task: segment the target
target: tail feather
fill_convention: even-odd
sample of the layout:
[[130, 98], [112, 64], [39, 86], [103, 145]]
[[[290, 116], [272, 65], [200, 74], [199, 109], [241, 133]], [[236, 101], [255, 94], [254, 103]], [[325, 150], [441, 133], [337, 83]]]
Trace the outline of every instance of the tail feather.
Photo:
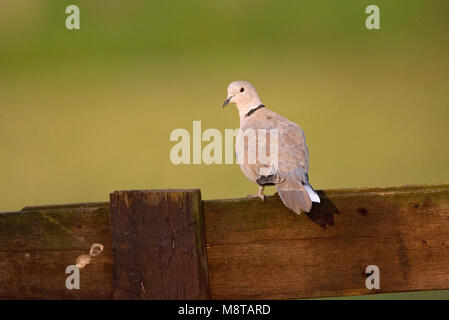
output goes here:
[[281, 199], [286, 206], [293, 211], [299, 215], [302, 212], [310, 212], [312, 206], [312, 202], [311, 198], [305, 188], [301, 186], [296, 189], [284, 189], [278, 185], [276, 187]]

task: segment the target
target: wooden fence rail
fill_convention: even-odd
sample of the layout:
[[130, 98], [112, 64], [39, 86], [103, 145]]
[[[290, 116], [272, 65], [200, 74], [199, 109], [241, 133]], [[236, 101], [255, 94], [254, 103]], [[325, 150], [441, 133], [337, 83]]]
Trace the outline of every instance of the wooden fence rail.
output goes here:
[[[201, 200], [200, 190], [120, 191], [111, 194], [110, 202], [49, 206], [27, 207], [18, 212], [0, 213], [0, 299], [287, 299], [425, 290], [449, 289], [449, 185], [432, 185], [366, 189], [351, 189], [318, 191], [323, 203], [314, 206], [311, 213], [298, 216], [284, 207], [277, 195], [267, 198], [264, 203], [258, 199]], [[92, 243], [101, 243], [105, 250], [80, 271], [80, 290], [67, 290], [66, 285], [66, 266], [74, 264], [78, 256], [88, 253]], [[365, 286], [367, 265], [377, 265], [380, 270], [380, 289], [368, 290]]]

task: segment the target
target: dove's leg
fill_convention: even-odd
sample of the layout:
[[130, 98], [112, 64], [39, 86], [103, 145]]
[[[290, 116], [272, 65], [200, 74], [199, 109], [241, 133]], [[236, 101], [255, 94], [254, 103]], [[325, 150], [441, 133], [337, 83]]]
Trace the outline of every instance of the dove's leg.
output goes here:
[[263, 202], [265, 199], [264, 193], [264, 189], [265, 187], [263, 186], [259, 186], [259, 193], [256, 195], [250, 195], [246, 196], [249, 198], [253, 198], [257, 197], [261, 199]]

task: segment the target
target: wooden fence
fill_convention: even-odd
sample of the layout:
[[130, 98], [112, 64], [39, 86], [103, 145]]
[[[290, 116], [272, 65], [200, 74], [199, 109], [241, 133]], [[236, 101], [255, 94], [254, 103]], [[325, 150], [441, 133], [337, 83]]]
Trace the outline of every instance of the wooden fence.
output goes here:
[[[318, 191], [323, 203], [314, 206], [310, 214], [297, 215], [285, 208], [277, 195], [268, 197], [264, 203], [258, 199], [201, 200], [200, 190], [171, 190], [125, 191], [111, 193], [109, 202], [49, 206], [27, 207], [18, 212], [0, 213], [0, 299], [287, 299], [426, 290], [449, 289], [449, 185], [433, 185], [367, 189], [351, 189]], [[80, 290], [67, 290], [66, 285], [66, 266], [75, 264], [76, 258], [87, 253], [93, 243], [102, 244], [105, 250], [80, 271]], [[365, 288], [367, 265], [377, 265], [380, 270], [380, 290]]]

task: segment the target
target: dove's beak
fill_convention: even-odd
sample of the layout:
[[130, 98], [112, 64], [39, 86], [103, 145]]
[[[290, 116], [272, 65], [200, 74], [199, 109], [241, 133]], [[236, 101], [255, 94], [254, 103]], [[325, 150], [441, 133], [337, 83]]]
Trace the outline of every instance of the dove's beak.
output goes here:
[[232, 96], [229, 97], [225, 100], [223, 104], [223, 108], [227, 106], [231, 100], [232, 98]]

